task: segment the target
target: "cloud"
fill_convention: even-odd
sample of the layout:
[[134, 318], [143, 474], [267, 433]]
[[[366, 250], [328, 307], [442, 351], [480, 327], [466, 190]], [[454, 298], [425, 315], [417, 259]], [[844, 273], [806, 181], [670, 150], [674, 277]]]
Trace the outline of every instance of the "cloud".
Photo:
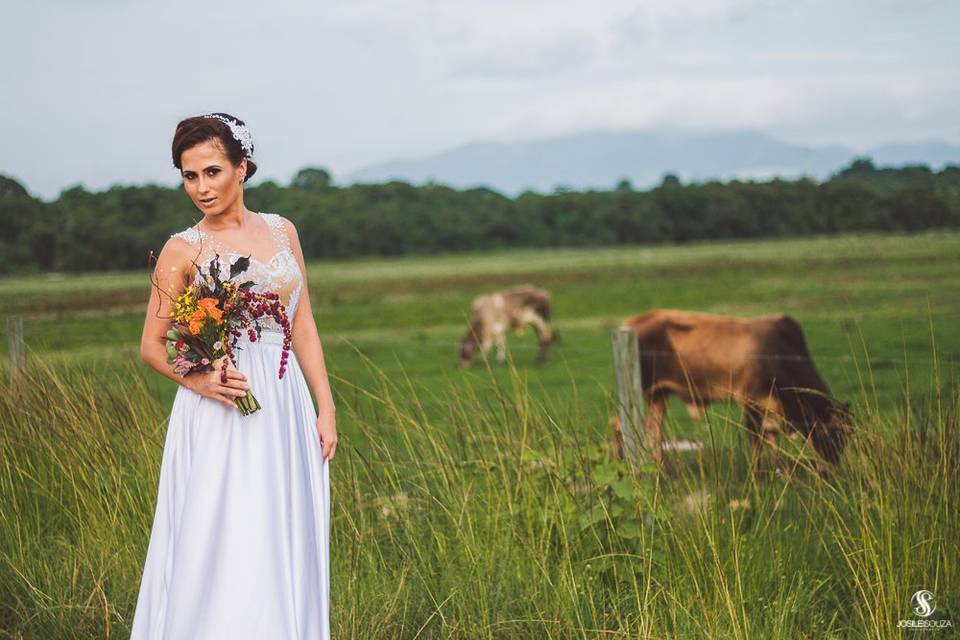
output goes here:
[[[880, 73], [869, 75], [795, 78], [788, 81], [776, 74], [767, 74], [701, 78], [666, 76], [545, 95], [505, 114], [491, 124], [497, 138], [506, 139], [539, 137], [591, 129], [635, 129], [668, 128], [687, 130], [718, 130], [761, 129], [769, 131], [808, 131], [818, 129], [826, 133], [819, 142], [845, 143], [860, 146], [880, 141], [916, 139], [917, 130], [934, 130], [960, 102], [960, 73]], [[875, 134], [886, 123], [882, 137]]]
[[960, 5], [942, 1], [869, 0], [789, 2], [769, 0], [445, 0], [283, 0], [270, 4], [239, 0], [144, 2], [40, 0], [13, 0], [0, 23], [0, 56], [8, 60], [0, 118], [0, 172], [21, 176], [29, 187], [49, 197], [78, 180], [96, 189], [118, 182], [174, 181], [168, 153], [172, 128], [181, 117], [209, 109], [236, 113], [251, 125], [261, 162], [259, 175], [285, 181], [302, 165], [324, 165], [337, 174], [387, 158], [429, 154], [473, 140], [526, 138], [589, 129], [657, 128], [716, 129], [752, 128], [820, 143], [873, 144], [930, 137], [951, 141], [960, 139], [956, 116], [958, 47], [954, 32]]
[[564, 31], [529, 37], [501, 38], [493, 43], [485, 43], [466, 54], [462, 61], [458, 63], [452, 75], [457, 76], [488, 78], [525, 78], [550, 74], [562, 73], [582, 68], [590, 62], [597, 50], [597, 41], [589, 34], [573, 31]]

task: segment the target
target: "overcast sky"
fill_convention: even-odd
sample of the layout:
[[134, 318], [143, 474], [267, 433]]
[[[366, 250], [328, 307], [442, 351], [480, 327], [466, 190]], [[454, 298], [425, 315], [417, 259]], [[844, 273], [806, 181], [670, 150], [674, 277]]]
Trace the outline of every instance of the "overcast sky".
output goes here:
[[417, 157], [476, 140], [524, 140], [585, 130], [659, 129], [722, 130], [749, 128], [805, 144], [843, 143], [859, 151], [880, 143], [931, 140], [960, 143], [960, 52], [956, 31], [960, 21], [960, 2], [925, 0], [814, 1], [734, 0], [569, 1], [561, 0], [350, 0], [280, 1], [3, 0], [0, 40], [3, 85], [0, 94], [0, 173], [15, 177], [33, 193], [49, 199], [71, 184], [98, 190], [114, 184], [177, 182], [168, 149], [175, 124], [183, 117], [207, 111], [227, 111], [247, 120], [257, 146], [258, 178], [286, 183], [301, 166], [325, 166], [337, 177], [370, 163], [404, 157]]

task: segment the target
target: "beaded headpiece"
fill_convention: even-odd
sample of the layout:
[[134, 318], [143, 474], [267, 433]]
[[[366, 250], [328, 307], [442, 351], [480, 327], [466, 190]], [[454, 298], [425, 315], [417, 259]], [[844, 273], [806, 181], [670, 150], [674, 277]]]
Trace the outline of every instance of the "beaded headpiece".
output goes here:
[[228, 117], [215, 113], [209, 113], [199, 116], [201, 117], [217, 119], [227, 125], [231, 131], [232, 137], [240, 143], [246, 157], [252, 159], [253, 151], [253, 145], [252, 136], [247, 126], [236, 121]]

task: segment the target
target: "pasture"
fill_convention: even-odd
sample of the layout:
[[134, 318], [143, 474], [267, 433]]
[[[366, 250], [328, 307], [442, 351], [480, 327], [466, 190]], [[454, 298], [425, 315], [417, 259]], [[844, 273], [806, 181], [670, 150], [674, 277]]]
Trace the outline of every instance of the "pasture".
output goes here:
[[[655, 247], [586, 248], [322, 262], [308, 264], [310, 294], [337, 400], [341, 447], [333, 464], [332, 617], [335, 638], [888, 638], [902, 633], [897, 621], [911, 618], [910, 594], [924, 588], [937, 594], [938, 614], [960, 628], [960, 386], [960, 233], [873, 235]], [[30, 383], [0, 390], [0, 638], [126, 637], [153, 510], [166, 413], [176, 387], [138, 362], [138, 345], [149, 284], [146, 272], [37, 277], [0, 280], [0, 315], [24, 316]], [[664, 436], [702, 441], [700, 451], [673, 454], [667, 475], [631, 477], [607, 451], [614, 384], [609, 332], [628, 316], [655, 307], [740, 315], [786, 312], [800, 321], [816, 364], [834, 395], [853, 404], [859, 430], [836, 472], [825, 480], [809, 472], [804, 450], [788, 445], [784, 469], [761, 485], [753, 482], [738, 410], [718, 405], [696, 426], [675, 403], [670, 408]], [[464, 333], [470, 300], [480, 293], [529, 281], [553, 294], [554, 327], [562, 334], [547, 365], [536, 365], [533, 333], [509, 337], [510, 363], [457, 370], [456, 342]]]

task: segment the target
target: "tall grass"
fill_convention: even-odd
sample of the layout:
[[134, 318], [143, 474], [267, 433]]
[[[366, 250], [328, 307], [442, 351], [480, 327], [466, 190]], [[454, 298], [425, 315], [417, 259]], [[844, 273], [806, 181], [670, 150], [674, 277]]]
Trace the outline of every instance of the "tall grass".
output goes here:
[[[336, 638], [885, 638], [897, 636], [897, 620], [911, 617], [909, 595], [923, 587], [937, 594], [937, 617], [950, 617], [960, 627], [960, 395], [944, 391], [929, 398], [905, 398], [901, 412], [883, 416], [861, 406], [857, 433], [838, 468], [825, 478], [811, 472], [803, 453], [785, 452], [785, 472], [759, 484], [752, 477], [745, 445], [673, 455], [668, 473], [660, 478], [643, 468], [633, 476], [586, 427], [573, 393], [567, 406], [537, 404], [522, 373], [512, 368], [507, 384], [491, 374], [483, 384], [451, 384], [441, 391], [423, 390], [408, 379], [379, 375], [373, 367], [375, 384], [362, 388], [339, 381], [342, 446], [333, 464], [332, 621]], [[128, 635], [152, 518], [167, 409], [154, 401], [135, 369], [119, 376], [96, 378], [38, 364], [21, 383], [0, 393], [0, 638], [124, 638]], [[714, 417], [703, 427], [709, 432], [736, 428]], [[440, 402], [443, 412], [424, 410]]]

